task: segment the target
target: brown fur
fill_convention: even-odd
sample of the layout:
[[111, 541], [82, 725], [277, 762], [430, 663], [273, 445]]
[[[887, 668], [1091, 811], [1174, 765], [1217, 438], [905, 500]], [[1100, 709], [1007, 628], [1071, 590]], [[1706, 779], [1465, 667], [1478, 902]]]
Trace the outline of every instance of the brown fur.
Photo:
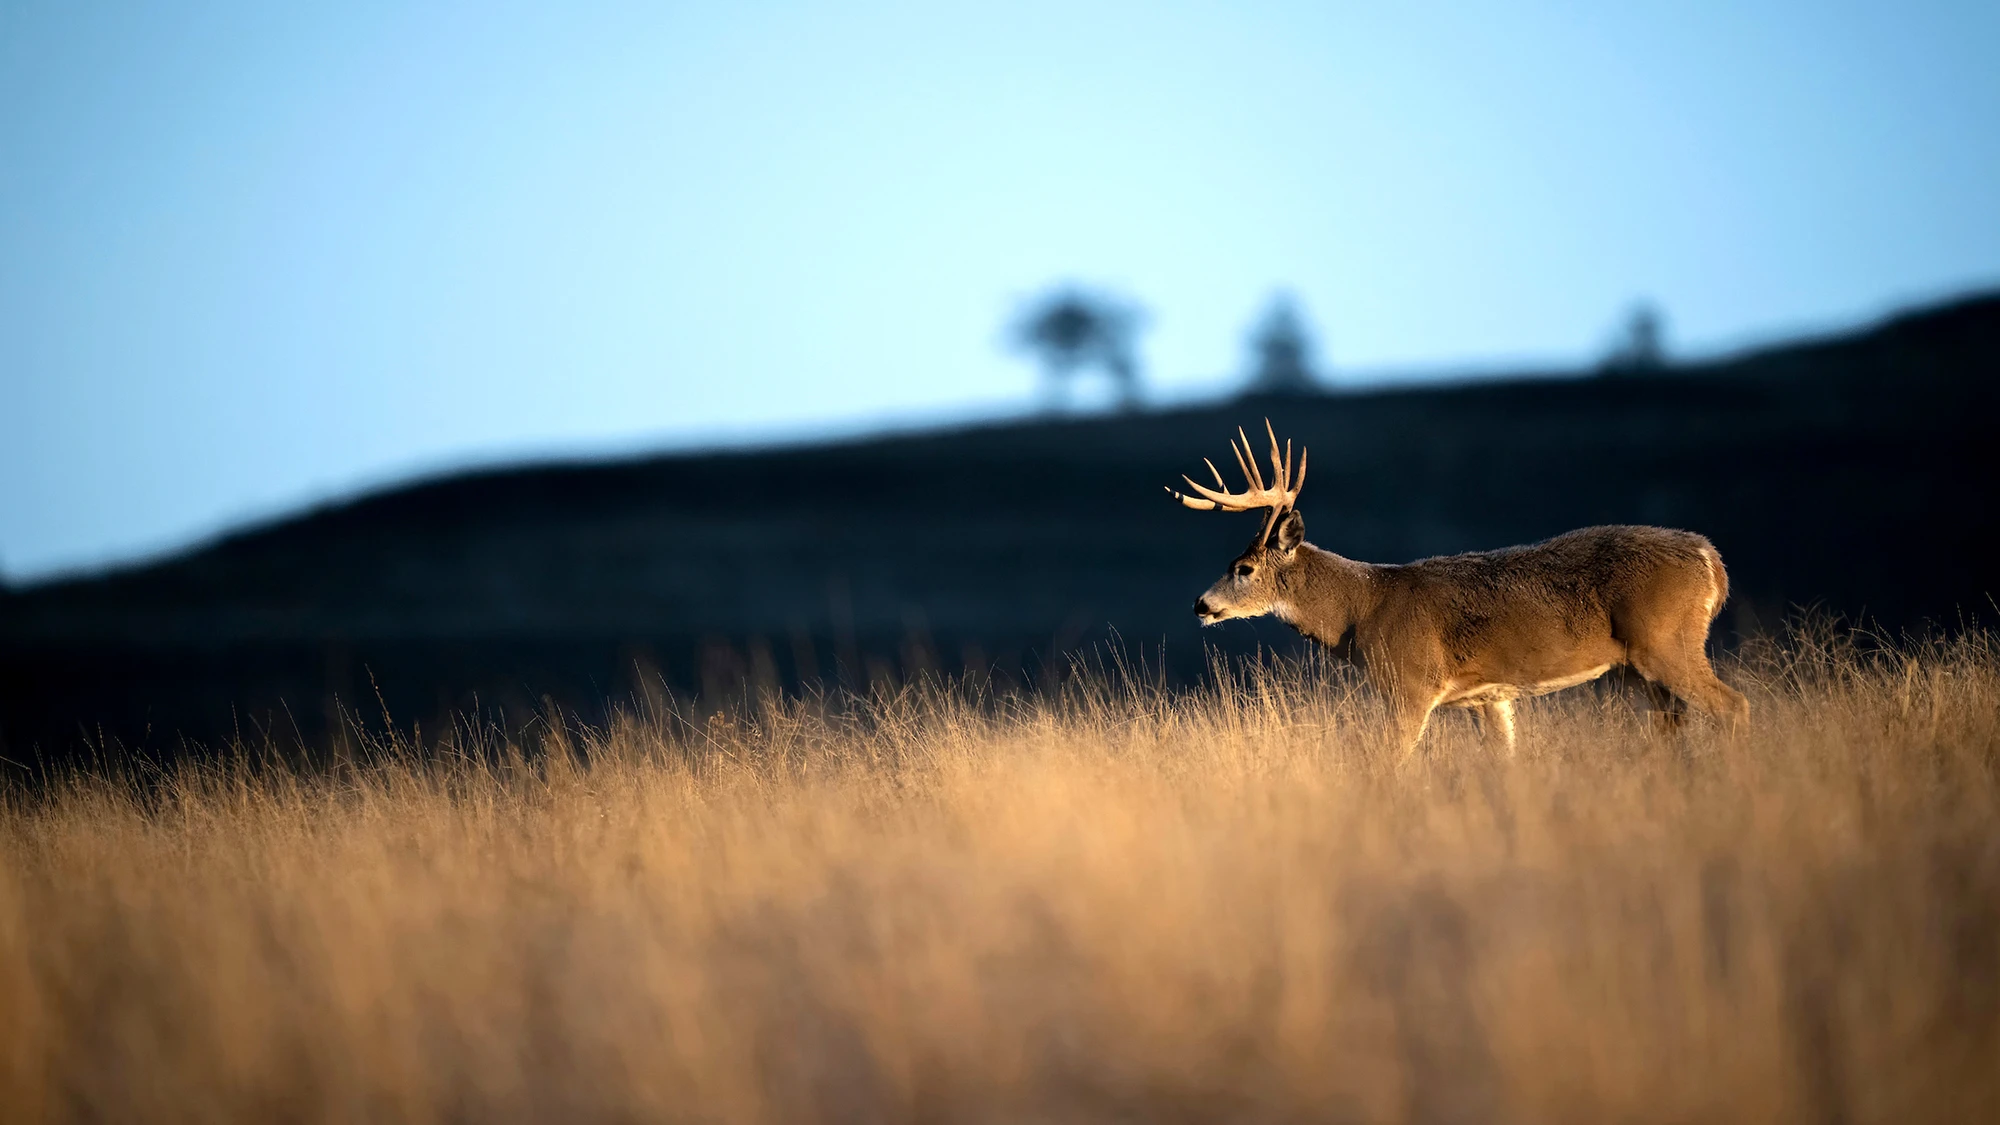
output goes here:
[[1704, 652], [1708, 631], [1728, 593], [1727, 575], [1715, 546], [1697, 533], [1644, 526], [1600, 526], [1574, 531], [1531, 545], [1388, 565], [1361, 563], [1304, 543], [1302, 518], [1292, 509], [1243, 553], [1195, 606], [1205, 624], [1272, 612], [1311, 638], [1351, 653], [1392, 706], [1406, 751], [1416, 746], [1436, 706], [1479, 707], [1483, 727], [1513, 748], [1513, 700], [1586, 682], [1613, 669], [1629, 669], [1648, 681], [1663, 704], [1678, 700], [1738, 725], [1748, 720], [1746, 698], [1717, 678]]

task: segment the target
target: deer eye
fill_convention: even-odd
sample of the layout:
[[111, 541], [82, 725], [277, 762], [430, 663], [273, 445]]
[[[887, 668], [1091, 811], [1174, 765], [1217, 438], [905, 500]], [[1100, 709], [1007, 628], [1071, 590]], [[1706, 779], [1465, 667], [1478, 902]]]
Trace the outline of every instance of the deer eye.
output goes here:
[[1254, 572], [1254, 567], [1249, 564], [1240, 564], [1235, 567], [1234, 573], [1239, 577], [1248, 577]]

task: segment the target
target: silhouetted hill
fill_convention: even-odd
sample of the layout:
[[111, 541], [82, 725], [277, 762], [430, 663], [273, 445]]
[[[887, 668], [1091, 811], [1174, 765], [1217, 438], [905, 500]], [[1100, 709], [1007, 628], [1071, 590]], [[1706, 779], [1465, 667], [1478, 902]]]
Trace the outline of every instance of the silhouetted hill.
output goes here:
[[397, 718], [431, 720], [477, 701], [521, 717], [545, 697], [590, 714], [633, 690], [635, 665], [656, 668], [678, 688], [842, 674], [851, 681], [928, 664], [1027, 670], [1108, 634], [1163, 651], [1175, 675], [1199, 668], [1202, 642], [1292, 644], [1286, 628], [1266, 621], [1199, 633], [1188, 606], [1255, 529], [1256, 517], [1191, 513], [1169, 502], [1160, 488], [1222, 450], [1227, 433], [1265, 417], [1313, 450], [1303, 509], [1312, 542], [1379, 562], [1518, 543], [1594, 522], [1644, 522], [1691, 528], [1714, 539], [1731, 568], [1735, 594], [1725, 631], [1808, 602], [1894, 626], [1988, 611], [2000, 578], [1995, 556], [1993, 423], [2000, 400], [2000, 296], [1989, 295], [1896, 318], [1870, 330], [1647, 375], [1528, 378], [1438, 388], [1243, 400], [1158, 414], [1000, 424], [795, 448], [536, 465], [424, 481], [248, 530], [164, 563], [0, 594], [0, 755], [59, 752], [86, 731], [154, 745], [276, 728], [317, 738], [336, 698], [374, 710], [377, 687]]

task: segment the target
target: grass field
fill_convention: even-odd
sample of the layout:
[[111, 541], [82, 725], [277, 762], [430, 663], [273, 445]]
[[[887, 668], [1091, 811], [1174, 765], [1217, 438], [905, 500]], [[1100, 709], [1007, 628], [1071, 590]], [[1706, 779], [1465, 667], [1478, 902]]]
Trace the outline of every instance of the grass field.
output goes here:
[[2000, 640], [1977, 633], [1925, 646], [1860, 651], [1827, 634], [1748, 647], [1721, 670], [1753, 700], [1754, 728], [1737, 741], [1699, 722], [1662, 733], [1620, 693], [1584, 689], [1524, 706], [1522, 751], [1510, 761], [1481, 744], [1469, 719], [1447, 713], [1417, 757], [1398, 763], [1352, 678], [1306, 664], [1237, 669], [1198, 691], [1168, 692], [1116, 674], [1081, 675], [1056, 695], [920, 686], [858, 702], [778, 702], [706, 718], [646, 705], [604, 732], [549, 726], [527, 746], [459, 730], [431, 756], [382, 740], [329, 767], [279, 767], [250, 755], [157, 777], [85, 773], [6, 798], [0, 851], [0, 1120], [148, 1121], [1798, 1121], [2000, 1121]]

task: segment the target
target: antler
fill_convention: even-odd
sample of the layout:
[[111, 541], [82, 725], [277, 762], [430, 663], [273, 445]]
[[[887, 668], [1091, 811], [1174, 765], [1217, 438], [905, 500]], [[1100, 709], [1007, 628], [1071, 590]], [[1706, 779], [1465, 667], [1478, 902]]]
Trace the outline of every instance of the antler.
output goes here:
[[1169, 494], [1187, 507], [1199, 510], [1245, 511], [1266, 508], [1272, 511], [1266, 522], [1266, 533], [1281, 515], [1295, 505], [1305, 479], [1307, 457], [1303, 446], [1299, 451], [1296, 480], [1292, 473], [1292, 447], [1289, 439], [1281, 450], [1268, 418], [1266, 424], [1274, 482], [1267, 488], [1245, 432], [1239, 427], [1237, 441], [1231, 443], [1231, 451], [1251, 488], [1243, 492], [1231, 492], [1211, 460], [1204, 459], [1217, 481], [1218, 489], [1204, 487], [1184, 475], [1183, 479], [1198, 496], [1189, 496], [1168, 488]]

